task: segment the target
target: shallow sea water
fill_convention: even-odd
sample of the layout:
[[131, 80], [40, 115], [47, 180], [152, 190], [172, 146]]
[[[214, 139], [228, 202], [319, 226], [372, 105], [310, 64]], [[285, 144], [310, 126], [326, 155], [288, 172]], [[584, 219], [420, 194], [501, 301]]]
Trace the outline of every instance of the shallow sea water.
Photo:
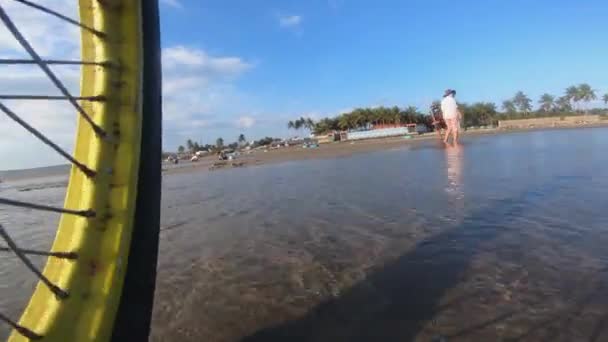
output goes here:
[[[517, 133], [467, 138], [459, 148], [443, 148], [430, 141], [391, 150], [328, 160], [301, 161], [216, 172], [179, 173], [164, 177], [161, 246], [152, 335], [152, 341], [552, 341], [608, 341], [608, 173], [608, 132], [607, 128]], [[0, 221], [24, 245], [48, 249], [57, 217], [0, 207]], [[0, 255], [1, 302], [5, 312], [17, 316], [35, 281], [10, 255]], [[58, 185], [24, 191], [3, 185], [1, 196], [61, 204], [64, 188]]]

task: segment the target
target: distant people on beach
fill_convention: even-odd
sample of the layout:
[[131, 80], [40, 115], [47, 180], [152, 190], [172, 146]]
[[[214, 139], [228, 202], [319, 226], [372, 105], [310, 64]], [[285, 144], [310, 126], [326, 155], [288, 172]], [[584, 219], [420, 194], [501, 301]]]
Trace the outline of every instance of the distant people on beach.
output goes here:
[[448, 144], [450, 133], [452, 136], [454, 145], [458, 145], [458, 138], [460, 125], [460, 121], [462, 117], [462, 115], [458, 108], [457, 104], [455, 99], [456, 91], [451, 89], [447, 89], [444, 94], [444, 98], [441, 102], [441, 109], [447, 128], [443, 140], [445, 144]]

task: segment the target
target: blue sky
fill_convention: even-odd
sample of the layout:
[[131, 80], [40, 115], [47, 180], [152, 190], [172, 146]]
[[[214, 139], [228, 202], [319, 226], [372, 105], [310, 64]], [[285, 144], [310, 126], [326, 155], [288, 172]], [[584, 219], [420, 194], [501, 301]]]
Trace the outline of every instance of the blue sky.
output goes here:
[[[218, 136], [233, 142], [241, 132], [251, 140], [266, 136], [286, 136], [305, 133], [288, 132], [285, 122], [300, 116], [316, 118], [335, 115], [358, 106], [397, 105], [414, 105], [423, 110], [448, 87], [457, 89], [459, 101], [491, 101], [499, 103], [521, 89], [536, 101], [543, 91], [558, 95], [569, 85], [587, 82], [601, 95], [608, 92], [608, 43], [608, 0], [537, 0], [533, 1], [515, 0], [454, 1], [434, 0], [309, 0], [305, 1], [275, 0], [160, 0], [163, 43], [164, 149], [174, 150], [189, 138], [205, 143], [214, 143]], [[43, 57], [58, 59], [75, 59], [79, 58], [78, 29], [42, 13], [24, 10], [23, 5], [11, 0], [0, 0], [2, 5]], [[0, 115], [0, 169], [21, 168], [57, 164], [65, 162], [7, 118]], [[73, 108], [58, 101], [50, 103], [13, 101], [10, 107], [67, 150], [72, 150], [75, 124]], [[0, 66], [0, 92], [54, 94], [58, 92], [36, 66]], [[0, 24], [0, 58], [11, 58], [25, 54], [10, 33]], [[76, 0], [36, 0], [42, 4], [74, 18], [78, 17]], [[55, 69], [72, 93], [78, 93], [79, 74], [77, 68]], [[57, 36], [47, 32], [63, 32]]]
[[[608, 46], [605, 42], [608, 31], [608, 1], [525, 1], [521, 0], [459, 1], [368, 1], [358, 0], [264, 1], [229, 1], [173, 0], [162, 5], [163, 47], [177, 46], [202, 51], [215, 58], [234, 57], [248, 65], [229, 79], [220, 80], [221, 90], [214, 84], [206, 85], [226, 96], [201, 112], [197, 117], [205, 121], [192, 138], [212, 142], [220, 135], [226, 140], [234, 139], [242, 130], [247, 136], [286, 135], [285, 124], [287, 119], [303, 115], [317, 117], [336, 114], [343, 110], [358, 106], [387, 105], [415, 105], [424, 109], [448, 87], [457, 88], [460, 101], [502, 101], [521, 89], [535, 99], [544, 91], [559, 95], [567, 85], [588, 81], [601, 94], [608, 92]], [[184, 132], [177, 129], [166, 133], [166, 148], [175, 148]], [[230, 123], [244, 117], [252, 119], [237, 127]], [[168, 121], [172, 114], [165, 110]]]

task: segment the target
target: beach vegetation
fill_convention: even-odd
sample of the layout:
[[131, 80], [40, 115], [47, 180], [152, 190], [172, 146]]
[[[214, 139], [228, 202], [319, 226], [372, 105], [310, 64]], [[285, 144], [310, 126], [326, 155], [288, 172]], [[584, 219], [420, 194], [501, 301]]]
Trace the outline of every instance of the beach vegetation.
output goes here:
[[[580, 105], [584, 103], [587, 114], [604, 114], [606, 109], [598, 108], [588, 108], [590, 102], [597, 99], [597, 94], [588, 83], [580, 83], [566, 88], [563, 95], [558, 97], [548, 93], [543, 94], [539, 97], [537, 110], [533, 110], [533, 102], [529, 96], [522, 91], [516, 92], [512, 97], [501, 102], [501, 112], [493, 102], [459, 103], [458, 105], [463, 115], [463, 127], [496, 126], [499, 120], [548, 117], [561, 117], [581, 114]], [[400, 107], [396, 106], [390, 107], [381, 106], [377, 107], [366, 107], [356, 108], [333, 117], [327, 117], [314, 121], [309, 118], [301, 117], [287, 124], [288, 128], [299, 130], [303, 128], [309, 129], [313, 134], [324, 134], [334, 131], [354, 131], [394, 125], [411, 124], [419, 124], [426, 125], [429, 130], [433, 130], [432, 119], [429, 113], [423, 112], [414, 106]], [[608, 93], [602, 96], [603, 103], [608, 104]], [[434, 100], [434, 105], [440, 102]]]

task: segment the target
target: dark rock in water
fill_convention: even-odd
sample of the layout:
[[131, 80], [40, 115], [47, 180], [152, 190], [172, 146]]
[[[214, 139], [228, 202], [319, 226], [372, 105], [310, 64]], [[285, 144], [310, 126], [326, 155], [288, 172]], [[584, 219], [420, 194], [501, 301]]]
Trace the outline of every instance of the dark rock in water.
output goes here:
[[233, 162], [232, 165], [234, 167], [243, 167], [245, 164], [245, 162]]

